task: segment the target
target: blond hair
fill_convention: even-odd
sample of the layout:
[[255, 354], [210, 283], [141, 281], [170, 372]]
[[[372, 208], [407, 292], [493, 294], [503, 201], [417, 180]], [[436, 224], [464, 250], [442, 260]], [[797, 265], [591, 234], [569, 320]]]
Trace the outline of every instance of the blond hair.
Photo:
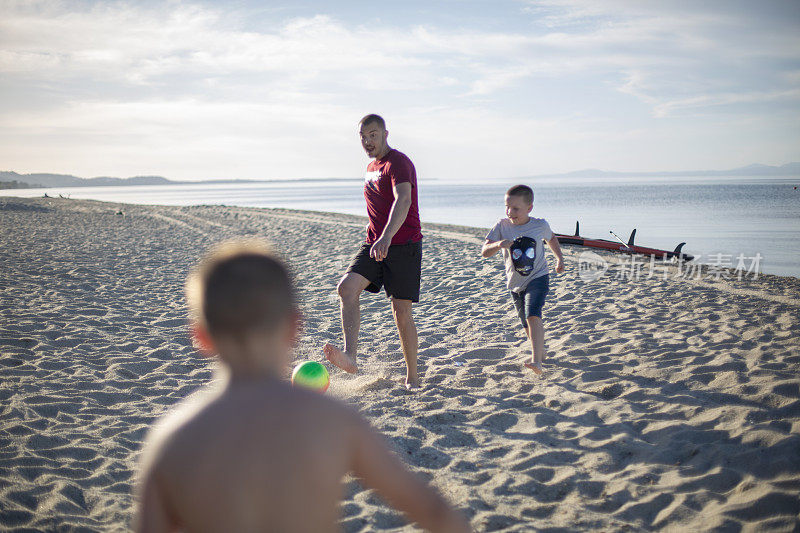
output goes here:
[[203, 257], [187, 278], [186, 295], [191, 319], [205, 327], [212, 336], [243, 336], [256, 331], [271, 331], [296, 311], [295, 290], [287, 266], [268, 244], [253, 240], [226, 241], [214, 247]]

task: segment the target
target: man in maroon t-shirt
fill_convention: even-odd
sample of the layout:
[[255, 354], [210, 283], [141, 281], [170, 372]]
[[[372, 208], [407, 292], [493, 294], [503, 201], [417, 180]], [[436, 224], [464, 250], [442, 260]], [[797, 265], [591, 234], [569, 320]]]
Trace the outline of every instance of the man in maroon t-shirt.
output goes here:
[[361, 143], [368, 156], [374, 159], [367, 166], [364, 190], [369, 220], [366, 241], [360, 248], [337, 288], [341, 303], [341, 314], [344, 339], [344, 351], [328, 343], [323, 347], [327, 358], [335, 365], [350, 373], [357, 373], [357, 351], [360, 320], [360, 295], [362, 291], [379, 292], [382, 285], [390, 299], [407, 367], [406, 386], [413, 389], [419, 386], [417, 367], [418, 337], [412, 314], [412, 302], [419, 302], [421, 271], [421, 246], [422, 236], [418, 208], [416, 170], [408, 157], [387, 145], [388, 133], [383, 119], [377, 115], [368, 115], [359, 122]]

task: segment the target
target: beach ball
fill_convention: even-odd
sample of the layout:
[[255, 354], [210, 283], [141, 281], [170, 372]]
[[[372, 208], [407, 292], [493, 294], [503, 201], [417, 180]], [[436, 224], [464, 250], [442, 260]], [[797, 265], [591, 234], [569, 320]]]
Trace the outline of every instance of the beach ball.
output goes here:
[[317, 391], [323, 393], [329, 388], [329, 375], [325, 366], [319, 362], [313, 361], [305, 361], [296, 365], [292, 373], [291, 380], [292, 384], [296, 386], [300, 386], [312, 389]]

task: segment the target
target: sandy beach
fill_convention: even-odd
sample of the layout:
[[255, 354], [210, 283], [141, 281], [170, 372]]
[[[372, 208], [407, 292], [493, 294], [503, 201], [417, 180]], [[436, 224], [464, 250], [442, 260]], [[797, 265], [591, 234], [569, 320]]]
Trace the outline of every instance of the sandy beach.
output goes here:
[[[800, 518], [800, 279], [774, 276], [688, 279], [669, 266], [663, 275], [630, 277], [611, 252], [598, 254], [613, 265], [594, 281], [578, 274], [580, 249], [563, 245], [567, 272], [553, 277], [544, 316], [549, 356], [541, 378], [521, 367], [530, 352], [504, 284], [500, 258], [482, 259], [479, 254], [485, 229], [425, 225], [422, 300], [415, 307], [423, 388], [413, 393], [403, 388], [404, 364], [389, 304], [383, 295], [362, 297], [362, 372], [354, 377], [332, 368], [330, 394], [362, 411], [411, 467], [468, 514], [476, 531], [646, 531], [650, 530], [797, 531]], [[197, 355], [190, 345], [182, 287], [189, 269], [210, 245], [234, 237], [258, 237], [273, 242], [291, 264], [299, 289], [306, 324], [296, 360], [324, 360], [322, 346], [341, 337], [336, 284], [364, 235], [365, 218], [299, 211], [215, 206], [179, 207], [138, 206], [79, 200], [0, 198], [0, 530], [125, 531], [132, 525], [137, 457], [150, 424], [173, 405], [213, 380], [213, 363]], [[355, 480], [343, 482], [342, 527], [344, 531], [416, 531], [414, 527]]]

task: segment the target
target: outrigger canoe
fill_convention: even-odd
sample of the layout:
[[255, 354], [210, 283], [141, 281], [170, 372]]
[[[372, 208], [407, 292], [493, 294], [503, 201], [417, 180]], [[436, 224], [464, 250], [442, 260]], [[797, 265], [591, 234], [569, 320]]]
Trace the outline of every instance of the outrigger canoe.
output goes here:
[[622, 240], [614, 241], [603, 239], [591, 239], [583, 237], [579, 235], [579, 223], [576, 223], [575, 235], [555, 234], [559, 242], [565, 244], [571, 244], [625, 253], [635, 253], [650, 256], [652, 255], [660, 259], [666, 257], [667, 259], [676, 258], [686, 261], [691, 261], [694, 257], [682, 252], [682, 248], [686, 242], [679, 243], [673, 251], [664, 250], [635, 245], [634, 242], [636, 229], [633, 230], [626, 245]]

